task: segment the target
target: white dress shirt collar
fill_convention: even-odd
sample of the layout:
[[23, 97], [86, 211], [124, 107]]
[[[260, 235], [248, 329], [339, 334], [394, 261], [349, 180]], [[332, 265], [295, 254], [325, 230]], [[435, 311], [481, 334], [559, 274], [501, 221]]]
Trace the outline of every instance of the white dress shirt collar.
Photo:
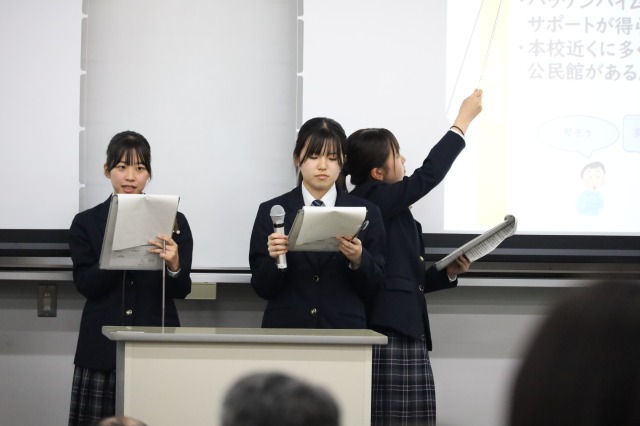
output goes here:
[[[321, 199], [326, 207], [335, 207], [337, 196], [337, 190], [335, 184], [334, 184]], [[311, 204], [315, 199], [302, 183], [301, 185], [302, 193], [304, 201], [304, 206], [311, 206]]]

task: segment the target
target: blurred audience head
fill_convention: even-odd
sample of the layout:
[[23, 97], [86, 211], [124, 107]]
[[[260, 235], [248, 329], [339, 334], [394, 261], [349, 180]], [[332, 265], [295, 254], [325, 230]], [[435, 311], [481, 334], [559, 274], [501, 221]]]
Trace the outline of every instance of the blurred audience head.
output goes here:
[[145, 423], [139, 420], [132, 417], [124, 416], [114, 416], [105, 418], [94, 424], [94, 426], [147, 426]]
[[339, 426], [339, 409], [335, 400], [326, 390], [285, 374], [276, 372], [264, 372], [251, 374], [241, 378], [229, 389], [223, 401], [221, 426]]
[[640, 282], [610, 281], [572, 290], [551, 311], [531, 340], [522, 364], [515, 378], [510, 410], [510, 426], [554, 426], [578, 425], [583, 426], [640, 425]]

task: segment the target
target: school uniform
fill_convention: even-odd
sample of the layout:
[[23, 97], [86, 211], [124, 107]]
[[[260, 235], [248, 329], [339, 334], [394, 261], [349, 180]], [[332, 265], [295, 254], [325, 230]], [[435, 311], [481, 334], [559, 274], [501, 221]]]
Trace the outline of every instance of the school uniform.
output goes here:
[[410, 206], [419, 200], [442, 181], [453, 163], [465, 145], [464, 138], [450, 130], [432, 149], [423, 163], [411, 176], [393, 184], [371, 179], [353, 189], [351, 193], [371, 201], [380, 207], [387, 234], [387, 255], [385, 269], [385, 283], [380, 289], [369, 306], [368, 327], [389, 336], [388, 346], [375, 346], [373, 364], [372, 425], [409, 424], [416, 419], [424, 424], [435, 424], [435, 389], [428, 354], [432, 347], [425, 293], [455, 287], [458, 280], [450, 281], [445, 271], [437, 272], [433, 266], [425, 271], [422, 229], [411, 213]]
[[302, 184], [289, 192], [260, 204], [251, 235], [249, 257], [251, 272], [251, 284], [258, 295], [268, 301], [262, 320], [262, 328], [316, 328], [339, 329], [363, 329], [367, 327], [365, 301], [371, 300], [378, 291], [384, 280], [383, 270], [384, 266], [385, 234], [379, 209], [373, 204], [345, 192], [334, 190], [336, 207], [366, 207], [369, 224], [358, 236], [363, 246], [361, 263], [358, 269], [352, 269], [349, 260], [340, 252], [290, 252], [286, 254], [288, 268], [284, 271], [278, 269], [275, 260], [269, 256], [267, 244], [268, 236], [274, 232], [273, 223], [270, 217], [271, 208], [278, 204], [285, 210], [284, 233], [288, 235], [297, 212], [305, 205]]
[[[99, 418], [106, 417], [113, 408], [103, 407], [103, 400], [94, 394], [107, 395], [109, 406], [114, 402], [110, 400], [113, 384], [108, 384], [99, 390], [86, 388], [94, 386], [96, 381], [112, 381], [116, 367], [116, 343], [102, 334], [102, 326], [108, 325], [123, 326], [162, 326], [162, 271], [140, 271], [100, 270], [99, 263], [111, 198], [105, 202], [76, 215], [69, 230], [69, 243], [73, 269], [73, 277], [77, 290], [87, 298], [83, 309], [74, 363], [76, 367], [72, 393], [70, 424], [83, 424], [92, 422], [85, 415]], [[179, 247], [180, 269], [178, 274], [167, 273], [165, 277], [165, 326], [176, 327], [180, 325], [174, 298], [183, 299], [191, 292], [191, 270], [193, 243], [190, 227], [184, 215], [178, 211], [177, 218], [178, 232], [174, 232], [172, 237]]]

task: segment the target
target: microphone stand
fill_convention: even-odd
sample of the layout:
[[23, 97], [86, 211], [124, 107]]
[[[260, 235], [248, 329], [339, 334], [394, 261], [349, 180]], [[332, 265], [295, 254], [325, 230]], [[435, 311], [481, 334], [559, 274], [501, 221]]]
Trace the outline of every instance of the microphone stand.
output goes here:
[[[161, 322], [162, 332], [164, 332], [165, 318], [165, 297], [166, 293], [165, 288], [166, 290], [166, 261], [163, 257], [162, 278], [162, 305]], [[163, 241], [163, 252], [166, 256], [166, 243], [167, 242]]]

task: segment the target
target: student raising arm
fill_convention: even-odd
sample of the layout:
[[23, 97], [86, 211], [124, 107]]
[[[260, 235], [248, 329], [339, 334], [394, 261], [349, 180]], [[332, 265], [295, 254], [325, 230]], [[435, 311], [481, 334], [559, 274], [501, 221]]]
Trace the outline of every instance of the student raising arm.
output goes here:
[[372, 398], [372, 425], [435, 424], [435, 388], [428, 353], [432, 348], [428, 317], [424, 293], [457, 286], [457, 275], [468, 270], [469, 262], [463, 255], [443, 272], [437, 272], [434, 266], [425, 271], [423, 258], [424, 250], [421, 225], [413, 218], [410, 207], [440, 183], [465, 145], [464, 134], [471, 122], [481, 110], [482, 91], [478, 90], [464, 100], [453, 126], [429, 152], [421, 167], [410, 176], [405, 176], [404, 158], [400, 153], [400, 147], [394, 135], [386, 129], [362, 129], [353, 133], [347, 140], [347, 158], [346, 171], [351, 175], [351, 182], [355, 187], [351, 193], [374, 203], [380, 207], [387, 235], [386, 280], [369, 306], [368, 327], [388, 336], [388, 345], [375, 345], [373, 355]]

